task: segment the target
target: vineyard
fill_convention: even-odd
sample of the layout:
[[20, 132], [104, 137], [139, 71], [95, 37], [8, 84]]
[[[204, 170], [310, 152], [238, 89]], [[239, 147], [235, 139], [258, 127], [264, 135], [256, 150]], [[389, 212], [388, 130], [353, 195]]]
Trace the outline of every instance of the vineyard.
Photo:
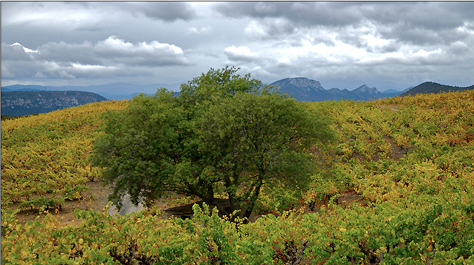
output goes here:
[[[330, 144], [316, 145], [311, 149], [317, 174], [313, 175], [309, 192], [295, 198], [281, 186], [277, 192], [263, 190], [257, 206], [258, 219], [253, 222], [230, 222], [205, 205], [201, 208], [195, 205], [193, 219], [163, 218], [163, 210], [157, 207], [123, 216], [110, 216], [107, 211], [77, 210], [75, 216], [83, 221], [75, 225], [62, 225], [59, 219], [64, 201], [83, 201], [87, 181], [100, 181], [102, 170], [90, 165], [92, 143], [100, 133], [104, 111], [123, 109], [127, 101], [107, 101], [23, 118], [1, 121], [2, 140], [1, 173], [2, 239], [1, 264], [433, 264], [474, 264], [474, 91], [461, 92], [407, 96], [367, 102], [349, 101], [333, 101], [302, 103], [310, 110], [326, 115], [331, 118], [337, 141]], [[33, 222], [20, 222], [17, 217], [32, 211], [43, 217]]]

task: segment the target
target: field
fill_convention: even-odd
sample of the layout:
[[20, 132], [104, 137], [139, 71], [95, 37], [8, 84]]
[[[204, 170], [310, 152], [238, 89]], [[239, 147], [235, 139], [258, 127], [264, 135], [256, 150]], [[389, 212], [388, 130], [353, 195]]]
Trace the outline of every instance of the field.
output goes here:
[[[220, 218], [215, 211], [196, 207], [193, 219], [165, 219], [159, 207], [124, 216], [111, 216], [97, 207], [100, 200], [93, 196], [100, 182], [101, 170], [90, 165], [91, 145], [102, 127], [101, 113], [107, 110], [117, 110], [127, 106], [127, 101], [95, 103], [40, 115], [2, 121], [1, 191], [2, 221], [2, 264], [273, 264], [452, 264], [474, 264], [474, 91], [408, 96], [367, 102], [349, 101], [329, 101], [302, 104], [331, 118], [337, 140], [334, 144], [314, 146], [312, 152], [317, 173], [313, 176], [310, 191], [300, 198], [291, 197], [282, 186], [278, 192], [264, 192], [258, 202], [258, 220], [245, 224], [235, 224]], [[73, 222], [71, 207], [77, 208]], [[190, 198], [180, 198], [181, 202], [188, 202]]]

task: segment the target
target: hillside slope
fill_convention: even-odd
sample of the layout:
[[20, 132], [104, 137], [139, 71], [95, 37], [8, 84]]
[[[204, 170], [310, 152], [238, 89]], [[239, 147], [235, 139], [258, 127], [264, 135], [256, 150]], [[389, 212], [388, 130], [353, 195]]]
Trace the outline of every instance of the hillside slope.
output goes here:
[[50, 112], [50, 111], [72, 107], [94, 102], [104, 101], [107, 99], [95, 93], [78, 91], [17, 91], [13, 92], [1, 92], [1, 107], [2, 115], [15, 116], [22, 116], [34, 114]]
[[399, 95], [401, 96], [405, 96], [419, 94], [439, 93], [446, 92], [452, 92], [461, 91], [472, 90], [474, 89], [474, 85], [467, 87], [460, 87], [445, 85], [433, 82], [425, 82], [408, 90], [401, 94]]
[[[152, 264], [261, 264], [284, 263], [290, 258], [299, 258], [305, 264], [474, 264], [474, 160], [474, 90], [461, 92], [410, 96], [366, 102], [348, 100], [302, 103], [316, 115], [328, 115], [337, 134], [335, 143], [315, 145], [310, 151], [317, 169], [308, 186], [310, 190], [299, 197], [289, 196], [284, 186], [273, 189], [263, 189], [258, 204], [259, 214], [265, 214], [252, 223], [235, 225], [204, 208], [195, 207], [193, 219], [163, 219], [159, 207], [123, 216], [111, 216], [105, 211], [78, 211], [76, 216], [84, 220], [79, 224], [61, 227], [62, 201], [82, 199], [81, 188], [89, 180], [99, 179], [101, 170], [90, 165], [92, 145], [103, 123], [101, 112], [126, 108], [127, 103], [107, 101], [13, 120], [2, 121], [2, 186], [2, 264], [116, 264], [119, 259]], [[19, 223], [16, 216], [34, 213], [35, 209], [48, 208], [55, 213], [28, 224]], [[54, 207], [39, 203], [56, 203]]]
[[[81, 204], [79, 199], [85, 199], [87, 190], [92, 186], [97, 187], [96, 183], [100, 176], [100, 169], [90, 166], [89, 158], [91, 153], [91, 145], [97, 136], [97, 130], [102, 124], [101, 116], [103, 112], [118, 110], [126, 106], [127, 102], [123, 101], [102, 101], [56, 111], [1, 121], [1, 177], [1, 195], [2, 217], [5, 209], [10, 208], [27, 210], [25, 215], [30, 215], [34, 220], [35, 215], [31, 215], [32, 210], [51, 209], [61, 204], [61, 213], [72, 215], [75, 209], [71, 209], [70, 205]], [[87, 209], [91, 206], [85, 202], [80, 208]]]

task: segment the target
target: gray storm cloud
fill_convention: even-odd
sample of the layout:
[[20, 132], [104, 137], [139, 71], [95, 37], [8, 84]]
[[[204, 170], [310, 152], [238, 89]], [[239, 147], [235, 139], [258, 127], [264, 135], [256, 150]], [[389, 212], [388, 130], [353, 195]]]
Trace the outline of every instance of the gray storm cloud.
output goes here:
[[[267, 2], [255, 3], [246, 2], [242, 3], [221, 3], [213, 7], [216, 11], [225, 16], [237, 18], [246, 17], [253, 19], [250, 25], [256, 28], [256, 24], [260, 23], [260, 28], [267, 29], [259, 34], [270, 39], [273, 35], [276, 40], [282, 36], [294, 33], [291, 29], [314, 28], [323, 27], [336, 29], [343, 38], [351, 33], [351, 29], [366, 27], [370, 25], [377, 27], [381, 37], [402, 42], [424, 45], [429, 44], [436, 45], [442, 42], [453, 42], [466, 37], [472, 37], [472, 34], [460, 34], [459, 29], [472, 26], [474, 11], [474, 3], [470, 2], [462, 3], [399, 3], [382, 2], [372, 3], [308, 2]], [[287, 22], [276, 24], [278, 20]]]
[[172, 22], [178, 20], [183, 20], [188, 21], [192, 19], [198, 17], [195, 11], [188, 3], [182, 2], [144, 2], [140, 2], [136, 3], [129, 3], [130, 7], [135, 11], [155, 20], [160, 20]]
[[47, 43], [40, 46], [36, 51], [23, 46], [19, 43], [9, 44], [2, 43], [2, 64], [9, 73], [15, 73], [16, 78], [41, 77], [48, 77], [67, 78], [84, 77], [88, 75], [95, 76], [112, 76], [117, 73], [121, 75], [131, 72], [137, 73], [138, 69], [133, 68], [150, 67], [157, 67], [181, 65], [187, 65], [188, 62], [182, 49], [175, 45], [156, 41], [148, 42], [131, 43], [114, 36], [111, 36], [106, 39], [93, 44], [89, 42], [85, 42], [81, 44], [71, 44], [63, 42], [57, 43]]
[[451, 85], [471, 85], [474, 81], [474, 3], [470, 2], [214, 2], [48, 2], [41, 3], [10, 2], [2, 4], [2, 82], [14, 83], [61, 80], [68, 83], [82, 78], [84, 82], [121, 79], [135, 82], [133, 78], [147, 81], [184, 82], [211, 68], [223, 67], [228, 64], [240, 67], [266, 83], [290, 76], [305, 76], [319, 81], [332, 80], [362, 80], [370, 86], [385, 83], [398, 84], [395, 88], [402, 89], [424, 81], [447, 82]]

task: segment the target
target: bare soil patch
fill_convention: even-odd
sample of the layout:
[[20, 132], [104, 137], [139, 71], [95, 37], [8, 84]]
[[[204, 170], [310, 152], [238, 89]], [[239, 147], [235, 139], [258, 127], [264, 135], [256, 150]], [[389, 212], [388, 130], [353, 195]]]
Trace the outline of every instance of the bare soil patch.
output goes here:
[[[124, 205], [121, 211], [117, 211], [113, 205], [109, 208], [105, 209], [109, 202], [108, 200], [108, 196], [111, 190], [110, 186], [106, 186], [103, 181], [90, 181], [85, 184], [90, 190], [85, 191], [82, 193], [83, 199], [70, 201], [65, 201], [60, 211], [55, 212], [49, 211], [49, 212], [58, 217], [59, 222], [63, 226], [78, 224], [84, 221], [73, 216], [76, 209], [83, 210], [106, 211], [110, 214], [119, 214], [123, 215], [128, 213], [145, 209], [145, 207], [140, 205], [136, 207], [128, 200], [124, 199]], [[175, 194], [166, 199], [164, 198], [157, 201], [156, 207], [163, 211], [168, 208], [180, 205], [180, 202], [187, 203], [187, 199]], [[37, 220], [41, 221], [46, 215], [45, 213], [39, 213], [35, 210], [27, 210], [19, 212], [16, 216], [19, 223], [24, 223]], [[163, 218], [170, 217], [163, 214]]]
[[[63, 225], [76, 224], [82, 221], [74, 217], [74, 213], [75, 209], [86, 210], [91, 209], [97, 211], [102, 211], [108, 203], [108, 199], [109, 188], [105, 186], [102, 181], [89, 181], [86, 185], [90, 190], [82, 192], [83, 198], [82, 200], [65, 201], [60, 211], [52, 213], [57, 216], [62, 226]], [[35, 210], [30, 210], [26, 211], [21, 211], [16, 215], [17, 219], [20, 223], [25, 223], [30, 221], [34, 221], [38, 218], [40, 221], [47, 215], [43, 213], [39, 213]]]

